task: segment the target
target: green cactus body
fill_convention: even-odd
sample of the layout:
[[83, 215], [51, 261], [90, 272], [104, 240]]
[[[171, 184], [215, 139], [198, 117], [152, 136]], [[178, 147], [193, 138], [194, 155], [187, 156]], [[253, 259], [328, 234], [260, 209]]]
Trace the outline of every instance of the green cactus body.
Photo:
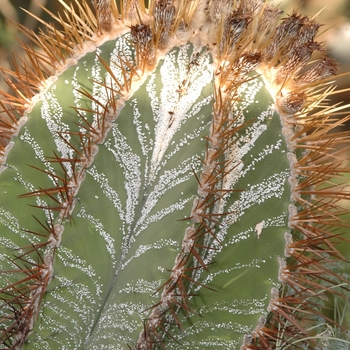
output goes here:
[[[322, 170], [334, 162], [332, 153], [327, 149], [325, 158], [318, 158], [332, 138], [328, 133], [334, 123], [325, 114], [322, 102], [328, 93], [316, 84], [334, 71], [334, 64], [326, 57], [299, 73], [320, 45], [313, 41], [318, 25], [306, 18], [294, 15], [278, 24], [278, 10], [258, 1], [238, 2], [211, 1], [208, 11], [201, 2], [194, 2], [186, 8], [179, 3], [160, 1], [152, 3], [148, 11], [142, 3], [125, 2], [119, 13], [113, 2], [95, 1], [98, 26], [91, 30], [109, 34], [92, 47], [82, 43], [80, 55], [66, 62], [22, 111], [22, 118], [11, 126], [17, 131], [4, 151], [0, 179], [1, 269], [4, 275], [1, 288], [2, 348], [51, 349], [203, 349], [267, 349], [280, 337], [273, 328], [288, 323], [293, 332], [285, 329], [283, 341], [305, 336], [296, 315], [285, 312], [296, 299], [299, 303], [312, 297], [310, 286], [327, 289], [338, 281], [314, 281], [313, 266], [307, 276], [304, 264], [309, 258], [319, 270], [319, 262], [331, 255], [331, 239], [339, 221], [329, 222], [339, 211], [332, 203], [347, 196], [326, 183], [344, 169], [340, 162], [334, 171]], [[295, 37], [287, 29], [294, 28], [291, 19], [299, 24]], [[65, 29], [81, 28], [79, 23], [74, 27], [71, 20]], [[306, 304], [299, 312], [310, 311]], [[13, 114], [5, 109], [6, 119]], [[115, 35], [113, 25], [119, 28]]]

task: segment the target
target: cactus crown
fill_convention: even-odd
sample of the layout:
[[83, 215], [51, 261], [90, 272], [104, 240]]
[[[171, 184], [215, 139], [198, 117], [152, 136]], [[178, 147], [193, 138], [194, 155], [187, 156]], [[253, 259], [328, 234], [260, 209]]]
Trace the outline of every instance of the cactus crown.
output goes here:
[[[117, 5], [114, 0], [93, 0], [94, 14], [85, 1], [76, 0], [74, 8], [59, 0], [65, 8], [66, 19], [50, 14], [64, 28], [60, 31], [45, 22], [46, 32], [37, 35], [17, 25], [41, 51], [24, 44], [26, 57], [15, 60], [15, 70], [5, 72], [7, 82], [14, 94], [4, 94], [0, 122], [1, 222], [4, 232], [1, 264], [6, 283], [1, 286], [1, 348], [40, 347], [67, 326], [56, 323], [57, 312], [74, 289], [76, 299], [84, 300], [83, 291], [95, 289], [96, 305], [91, 306], [94, 319], [78, 325], [81, 339], [74, 346], [98, 347], [124, 324], [109, 326], [107, 309], [115, 307], [115, 300], [120, 294], [117, 314], [121, 317], [124, 306], [133, 317], [115, 343], [135, 349], [174, 348], [197, 346], [216, 348], [242, 345], [242, 349], [269, 349], [277, 344], [290, 345], [295, 339], [313, 345], [302, 319], [311, 315], [325, 318], [319, 297], [321, 293], [343, 296], [348, 283], [333, 267], [344, 258], [335, 246], [347, 240], [342, 236], [349, 226], [343, 217], [346, 212], [343, 201], [349, 199], [344, 176], [349, 166], [340, 159], [339, 149], [348, 143], [349, 133], [335, 130], [350, 118], [340, 116], [347, 106], [328, 106], [327, 97], [335, 91], [331, 83], [338, 67], [316, 40], [319, 23], [296, 13], [283, 17], [279, 9], [261, 0], [153, 0], [123, 0]], [[152, 248], [163, 253], [145, 258], [146, 270], [154, 279], [125, 280], [143, 268], [137, 258]], [[89, 212], [89, 205], [98, 210], [95, 199], [101, 198], [101, 207], [110, 208], [105, 202], [113, 203], [109, 215], [96, 217]], [[93, 254], [95, 248], [108, 252], [98, 257], [102, 262], [86, 266], [79, 257]], [[218, 317], [223, 317], [222, 326], [230, 331], [215, 333], [213, 343], [205, 333], [214, 327]], [[253, 318], [234, 327], [237, 312]], [[33, 208], [33, 220], [21, 216], [28, 204]], [[69, 276], [70, 270], [79, 265], [84, 277]], [[257, 268], [250, 276], [244, 258], [249, 253], [252, 257], [247, 266]], [[262, 288], [261, 301], [249, 291]], [[165, 193], [176, 200], [170, 204], [164, 201]], [[40, 319], [55, 325], [45, 329]], [[57, 345], [68, 339], [57, 336]], [[222, 302], [209, 302], [217, 296]], [[18, 252], [8, 259], [13, 248]], [[112, 160], [119, 166], [105, 164]], [[82, 255], [73, 256], [75, 248]]]

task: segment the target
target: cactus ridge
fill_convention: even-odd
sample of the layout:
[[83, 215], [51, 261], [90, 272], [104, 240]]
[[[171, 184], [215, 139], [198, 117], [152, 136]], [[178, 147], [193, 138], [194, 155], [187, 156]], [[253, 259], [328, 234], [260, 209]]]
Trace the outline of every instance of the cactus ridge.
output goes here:
[[[203, 334], [211, 327], [209, 311], [201, 305], [201, 295], [222, 295], [223, 302], [229, 300], [225, 291], [235, 283], [236, 276], [227, 278], [220, 288], [211, 283], [220, 272], [215, 266], [221, 264], [219, 253], [227, 251], [236, 237], [229, 227], [239, 226], [242, 214], [250, 209], [253, 196], [262, 203], [273, 197], [288, 198], [288, 204], [269, 219], [248, 223], [256, 232], [256, 240], [262, 241], [269, 227], [276, 226], [282, 231], [283, 252], [273, 255], [277, 278], [266, 287], [269, 294], [263, 304], [268, 313], [256, 317], [256, 324], [241, 331], [244, 336], [242, 349], [269, 349], [279, 341], [289, 344], [295, 339], [308, 338], [300, 318], [310, 314], [326, 317], [317, 307], [319, 291], [343, 296], [334, 286], [348, 282], [327, 265], [344, 259], [335, 246], [345, 240], [343, 235], [350, 226], [343, 218], [346, 210], [341, 201], [350, 199], [344, 176], [349, 170], [348, 164], [341, 160], [338, 149], [349, 142], [349, 133], [334, 131], [350, 118], [337, 116], [348, 106], [329, 106], [324, 103], [335, 90], [331, 83], [336, 72], [336, 63], [327, 57], [321, 44], [315, 41], [319, 23], [296, 13], [281, 19], [281, 10], [259, 0], [241, 1], [149, 1], [148, 7], [142, 0], [121, 1], [119, 8], [113, 0], [94, 0], [95, 15], [86, 3], [76, 1], [77, 11], [60, 0], [65, 8], [66, 21], [50, 13], [63, 27], [62, 32], [46, 23], [46, 33], [36, 35], [17, 25], [44, 53], [39, 53], [25, 44], [26, 58], [15, 60], [15, 71], [4, 71], [15, 96], [4, 94], [0, 124], [0, 170], [4, 183], [14, 176], [23, 186], [15, 193], [37, 210], [33, 212], [36, 228], [19, 229], [12, 223], [18, 220], [1, 207], [1, 223], [17, 235], [30, 234], [27, 246], [16, 246], [10, 239], [1, 241], [16, 249], [17, 253], [2, 272], [9, 281], [2, 289], [1, 348], [19, 348], [34, 341], [31, 335], [40, 316], [40, 309], [55, 282], [55, 269], [62, 244], [84, 213], [82, 186], [89, 186], [88, 178], [99, 171], [94, 165], [99, 163], [105, 148], [119, 146], [116, 158], [131, 155], [134, 147], [140, 147], [145, 157], [144, 189], [153, 183], [168, 190], [177, 189], [176, 185], [161, 179], [162, 169], [171, 169], [173, 137], [187, 123], [185, 105], [189, 95], [197, 109], [210, 108], [211, 115], [193, 129], [205, 135], [203, 151], [195, 151], [178, 165], [184, 182], [194, 190], [192, 196], [163, 209], [173, 212], [181, 228], [175, 254], [169, 254], [172, 265], [152, 287], [152, 303], [143, 309], [144, 319], [136, 338], [125, 336], [125, 343], [132, 349], [178, 348], [204, 345], [192, 335], [196, 332]], [[160, 71], [169, 66], [180, 78], [177, 89], [167, 101], [173, 102], [157, 124], [151, 149], [143, 135], [146, 131], [144, 120], [136, 128], [140, 146], [122, 144], [125, 130], [131, 123], [138, 124], [137, 117], [125, 119], [126, 111], [142, 109], [142, 91], [153, 91], [152, 82], [165, 74]], [[36, 187], [21, 175], [12, 158], [19, 140], [35, 146], [35, 139], [25, 133], [26, 127], [35, 129], [34, 116], [45, 102], [49, 105], [47, 124], [52, 136], [52, 155], [35, 152], [40, 161], [29, 164], [34, 174], [44, 174], [49, 180]], [[69, 111], [77, 116], [68, 129], [51, 122], [55, 107], [49, 97], [69, 75], [78, 74], [74, 68], [89, 60], [101, 70], [90, 81], [73, 88], [74, 99], [79, 100]], [[286, 156], [274, 173], [262, 175], [260, 183], [247, 185], [241, 181], [256, 164], [279, 147]], [[140, 239], [137, 219], [130, 226], [136, 230], [123, 238], [120, 260], [112, 257], [113, 273], [132, 262], [132, 241]], [[273, 130], [274, 125], [281, 130], [281, 139], [263, 150], [247, 165], [246, 159], [265, 130]], [[259, 116], [245, 112], [251, 104], [267, 98]], [[151, 196], [145, 189], [143, 201], [136, 209], [145, 215]], [[105, 235], [106, 245], [111, 256], [116, 256], [113, 239]], [[186, 323], [205, 312], [203, 324], [198, 321], [197, 330]], [[183, 143], [194, 144], [199, 135], [185, 133]], [[88, 332], [89, 336], [99, 332], [102, 314]], [[122, 159], [119, 167], [134, 166], [135, 159]], [[229, 339], [223, 346], [239, 346], [238, 341]], [[181, 71], [181, 57], [185, 57], [185, 72]], [[107, 194], [108, 180], [100, 179]], [[157, 110], [156, 101], [151, 99], [152, 111]], [[114, 276], [110, 289], [114, 288], [118, 276]], [[313, 340], [305, 339], [305, 344], [313, 344]], [[216, 345], [205, 339], [208, 347]], [[111, 147], [113, 137], [119, 140]], [[74, 87], [75, 77], [68, 82]], [[321, 52], [322, 58], [314, 59]]]

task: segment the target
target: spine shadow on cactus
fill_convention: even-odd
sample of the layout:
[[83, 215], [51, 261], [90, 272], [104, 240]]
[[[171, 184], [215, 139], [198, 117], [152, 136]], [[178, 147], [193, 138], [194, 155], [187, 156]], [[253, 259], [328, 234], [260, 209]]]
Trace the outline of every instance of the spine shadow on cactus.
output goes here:
[[43, 52], [25, 46], [26, 58], [20, 58], [13, 72], [4, 72], [15, 96], [4, 94], [0, 124], [0, 167], [1, 286], [1, 348], [50, 349], [115, 349], [254, 349], [287, 348], [295, 344], [319, 348], [322, 343], [308, 331], [308, 322], [316, 326], [319, 318], [333, 324], [324, 311], [322, 298], [328, 294], [346, 298], [349, 283], [337, 270], [337, 264], [344, 259], [336, 248], [349, 226], [343, 217], [347, 210], [342, 200], [349, 200], [344, 174], [349, 172], [348, 164], [340, 158], [338, 149], [349, 143], [349, 133], [335, 131], [350, 118], [339, 116], [348, 106], [327, 106], [327, 97], [334, 92], [331, 82], [336, 72], [336, 64], [324, 54], [322, 46], [315, 40], [319, 26], [314, 20], [294, 13], [282, 19], [280, 10], [260, 0], [238, 1], [123, 1], [117, 6], [114, 0], [94, 0], [95, 16], [85, 1], [76, 3], [78, 12], [64, 3], [66, 20], [50, 15], [64, 27], [62, 33], [47, 23], [47, 32], [38, 36], [17, 25]]

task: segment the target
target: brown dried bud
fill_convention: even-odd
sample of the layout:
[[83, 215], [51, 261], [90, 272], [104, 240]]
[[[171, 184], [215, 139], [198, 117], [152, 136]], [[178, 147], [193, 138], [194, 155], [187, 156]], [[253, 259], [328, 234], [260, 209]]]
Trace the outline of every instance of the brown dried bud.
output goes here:
[[111, 0], [94, 0], [94, 7], [97, 15], [98, 25], [99, 30], [108, 32], [111, 31], [112, 27], [112, 17], [111, 4]]
[[263, 34], [266, 39], [270, 36], [275, 27], [275, 23], [276, 23], [283, 11], [271, 6], [267, 5], [265, 6], [263, 10], [261, 18], [261, 20], [258, 26], [258, 30], [257, 34], [260, 36]]
[[154, 27], [157, 39], [157, 43], [159, 47], [164, 47], [168, 41], [169, 36], [173, 22], [175, 14], [175, 7], [172, 0], [158, 0], [155, 5], [153, 14], [155, 22], [154, 23]]
[[314, 51], [319, 51], [321, 48], [321, 44], [314, 42], [309, 42], [293, 49], [287, 62], [281, 67], [276, 75], [275, 84], [282, 84], [286, 80], [294, 77], [305, 65], [310, 59]]
[[228, 17], [224, 25], [224, 30], [222, 40], [220, 44], [220, 52], [224, 53], [229, 54], [234, 50], [237, 43], [242, 33], [247, 27], [250, 20], [250, 16], [246, 15], [242, 15], [239, 11], [235, 11], [232, 15]]
[[131, 33], [132, 39], [134, 43], [143, 47], [146, 47], [151, 42], [152, 38], [152, 31], [149, 25], [143, 24], [139, 24], [131, 26]]
[[306, 95], [303, 93], [291, 93], [287, 95], [278, 99], [276, 102], [277, 109], [280, 114], [285, 116], [298, 114], [306, 104]]
[[294, 13], [289, 17], [285, 18], [281, 24], [277, 28], [274, 36], [271, 43], [264, 52], [264, 56], [266, 56], [266, 60], [270, 60], [282, 47], [283, 49], [281, 53], [288, 53], [295, 44], [299, 33], [299, 31], [303, 24], [303, 18]]
[[336, 62], [332, 59], [328, 57], [324, 57], [324, 58], [316, 63], [299, 78], [298, 84], [301, 85], [309, 84], [329, 77], [335, 75], [337, 72], [338, 66]]
[[[152, 36], [152, 31], [149, 25], [143, 24], [138, 24], [131, 27], [131, 33], [132, 39], [137, 51], [137, 59], [139, 68], [144, 69], [146, 64], [149, 68], [153, 66], [155, 62], [155, 54], [153, 45], [152, 40], [153, 34]], [[142, 61], [142, 67], [140, 65]]]
[[321, 25], [317, 23], [313, 20], [309, 20], [307, 17], [303, 17], [303, 24], [300, 29], [299, 31], [296, 45], [299, 46], [303, 44], [308, 42], [313, 41], [317, 33], [317, 32]]

